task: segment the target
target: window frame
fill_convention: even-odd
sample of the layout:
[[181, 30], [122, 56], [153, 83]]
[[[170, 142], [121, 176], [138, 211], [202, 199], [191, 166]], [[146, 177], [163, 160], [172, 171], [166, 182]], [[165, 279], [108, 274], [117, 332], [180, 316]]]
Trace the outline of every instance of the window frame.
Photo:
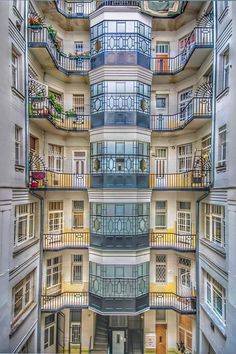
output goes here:
[[[204, 238], [205, 238], [209, 241], [223, 248], [225, 247], [225, 206], [216, 204], [203, 203], [202, 209], [203, 219], [203, 224]], [[216, 226], [212, 226], [217, 222], [217, 219], [220, 220], [220, 227], [221, 233], [220, 242], [218, 241], [216, 236], [214, 236], [214, 230], [218, 230]], [[218, 209], [220, 208], [220, 213], [213, 211]]]
[[[226, 308], [225, 310], [226, 302], [226, 292], [225, 288], [208, 273], [206, 273], [205, 280], [205, 301], [206, 305], [210, 308], [220, 321], [224, 323], [226, 319]], [[221, 298], [222, 304], [222, 314], [219, 313], [216, 307], [216, 296], [220, 296]]]
[[[166, 284], [167, 282], [167, 255], [165, 254], [160, 254], [155, 256], [155, 282], [159, 284]], [[164, 275], [163, 278], [157, 277], [160, 275], [160, 271], [163, 272]], [[158, 260], [158, 257], [163, 257], [164, 261]], [[159, 275], [157, 274], [158, 272], [159, 270]]]
[[[178, 145], [177, 148], [177, 171], [181, 173], [182, 172], [186, 172], [191, 170], [192, 169], [193, 153], [193, 147], [192, 143], [185, 143], [187, 144]], [[182, 153], [181, 151], [182, 148]], [[189, 148], [189, 152], [188, 150]], [[191, 163], [191, 167], [190, 165]]]
[[[82, 229], [84, 228], [84, 202], [83, 200], [73, 200], [72, 203], [72, 228], [73, 230]], [[77, 217], [82, 220], [82, 224], [78, 226], [76, 225], [75, 221], [75, 217]], [[80, 208], [75, 208], [75, 202], [80, 202], [82, 206], [83, 203], [83, 206]]]
[[15, 125], [15, 166], [23, 166], [24, 161], [23, 158], [23, 128], [17, 125]]
[[[37, 207], [36, 203], [32, 202], [33, 203], [22, 204], [16, 205], [15, 208], [15, 229], [14, 246], [20, 246], [26, 242], [27, 242], [36, 238], [37, 226], [36, 228], [37, 217], [36, 210], [37, 212]], [[26, 232], [24, 237], [23, 235], [23, 240], [19, 241], [19, 226], [20, 222], [26, 224], [26, 226], [21, 228], [25, 228]], [[32, 228], [32, 232], [30, 232], [31, 226]]]
[[[44, 338], [44, 349], [48, 348], [55, 344], [55, 327], [56, 323], [55, 318], [55, 314], [51, 314], [45, 317]], [[48, 323], [46, 323], [46, 319], [50, 317], [54, 319]], [[45, 342], [46, 336], [47, 338], [47, 342]], [[47, 337], [46, 334], [46, 333], [48, 333]]]
[[[34, 271], [32, 271], [24, 278], [13, 287], [12, 291], [12, 295], [13, 301], [12, 300], [13, 308], [12, 312], [13, 316], [13, 320], [14, 322], [21, 317], [23, 313], [27, 310], [34, 301], [35, 299], [35, 286], [34, 282], [35, 280], [35, 276]], [[16, 311], [17, 307], [16, 302], [17, 304], [20, 300], [21, 304], [21, 309]], [[20, 293], [19, 297], [17, 300], [16, 298], [18, 293]]]
[[[46, 277], [45, 286], [47, 289], [51, 289], [51, 288], [60, 286], [62, 281], [61, 277], [62, 275], [62, 256], [57, 256], [55, 257], [54, 257], [46, 259]], [[57, 279], [57, 282], [55, 282], [55, 279]], [[50, 265], [49, 263], [50, 260]]]
[[50, 144], [49, 142], [48, 147], [48, 169], [51, 171], [60, 173], [63, 172], [64, 168], [64, 146], [55, 144]]
[[[79, 254], [75, 254], [77, 255], [71, 255], [71, 283], [74, 284], [82, 283], [83, 281], [83, 255]], [[80, 275], [81, 275], [80, 279], [75, 279], [75, 269], [76, 267], [80, 268]], [[80, 257], [79, 260], [76, 260], [76, 257]]]
[[[167, 201], [161, 201], [157, 200], [155, 204], [155, 229], [164, 230], [162, 229], [167, 229], [167, 212], [168, 210]], [[165, 225], [157, 225], [157, 216], [164, 216]], [[163, 208], [159, 208], [158, 209], [157, 204], [161, 202], [161, 203], [165, 203], [165, 207]]]
[[227, 126], [226, 124], [220, 127], [219, 126], [218, 133], [218, 166], [216, 167], [226, 167], [227, 157]]

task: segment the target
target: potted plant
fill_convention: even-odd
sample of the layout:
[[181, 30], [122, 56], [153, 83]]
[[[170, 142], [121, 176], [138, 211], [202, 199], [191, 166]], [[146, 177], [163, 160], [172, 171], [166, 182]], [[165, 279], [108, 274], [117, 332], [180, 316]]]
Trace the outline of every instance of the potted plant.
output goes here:
[[68, 6], [67, 11], [68, 11], [68, 15], [71, 15], [72, 13], [72, 6]]
[[44, 21], [42, 17], [37, 14], [30, 14], [28, 18], [28, 23], [31, 28], [36, 29], [42, 28], [44, 24]]
[[48, 32], [51, 38], [55, 43], [56, 41], [57, 31], [53, 28], [54, 27], [50, 25], [49, 27], [48, 25]]
[[69, 109], [71, 110], [67, 110], [65, 113], [66, 116], [69, 117], [75, 117], [76, 115], [76, 111], [75, 113], [74, 109]]

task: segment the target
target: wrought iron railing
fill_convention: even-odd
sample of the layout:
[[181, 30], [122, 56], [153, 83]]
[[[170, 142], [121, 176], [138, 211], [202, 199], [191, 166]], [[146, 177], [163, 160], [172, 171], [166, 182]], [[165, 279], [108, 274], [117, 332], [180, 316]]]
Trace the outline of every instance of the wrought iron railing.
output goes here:
[[56, 295], [42, 295], [41, 300], [41, 307], [42, 311], [57, 311], [64, 308], [84, 308], [88, 307], [88, 293], [86, 292], [63, 292]]
[[56, 233], [50, 234], [44, 234], [43, 237], [43, 249], [46, 250], [50, 250], [55, 251], [67, 248], [87, 248], [89, 245], [89, 232], [81, 231], [74, 231], [70, 232], [67, 232], [55, 234]]
[[135, 235], [147, 233], [149, 232], [149, 215], [135, 216], [107, 216], [91, 215], [90, 219], [91, 225], [91, 231], [95, 234], [114, 236], [117, 235]]
[[195, 251], [195, 245], [196, 235], [194, 234], [184, 234], [172, 233], [156, 232], [152, 231], [151, 233], [150, 231], [150, 240], [149, 238], [150, 246], [151, 248], [164, 249], [174, 249], [180, 251]]
[[212, 114], [212, 97], [193, 97], [189, 102], [184, 108], [183, 110], [175, 114], [169, 115], [160, 114], [151, 116], [151, 120], [150, 125], [152, 130], [157, 131], [171, 131], [183, 129], [187, 125], [195, 118], [211, 118]]
[[145, 96], [138, 93], [105, 93], [95, 96], [91, 97], [91, 113], [94, 114], [105, 111], [112, 112], [124, 112], [135, 111], [148, 114], [150, 113], [150, 97]]
[[176, 56], [168, 58], [167, 56], [163, 55], [158, 55], [158, 53], [156, 58], [152, 58], [152, 69], [155, 74], [175, 74], [183, 70], [186, 64], [189, 60], [193, 53], [196, 48], [208, 48], [213, 46], [213, 27], [196, 27], [188, 37], [192, 39], [182, 52]]
[[42, 47], [46, 48], [51, 57], [55, 64], [58, 69], [66, 74], [75, 74], [86, 75], [90, 69], [90, 57], [80, 56], [70, 56], [64, 53], [59, 49], [57, 44], [52, 36], [49, 31], [47, 27], [43, 26], [39, 26], [35, 27], [30, 25], [28, 28], [28, 39], [29, 47], [35, 47], [39, 48]]
[[135, 278], [108, 278], [102, 277], [95, 275], [90, 274], [90, 292], [98, 296], [107, 297], [124, 298], [137, 297], [148, 293], [149, 287], [149, 276], [147, 275], [142, 276]]
[[191, 296], [187, 297], [177, 295], [176, 293], [170, 292], [151, 292], [149, 301], [150, 301], [149, 305], [151, 309], [171, 309], [178, 312], [179, 313], [184, 314], [184, 313], [188, 314], [192, 314], [196, 313], [196, 298], [195, 296]]
[[140, 6], [140, 0], [92, 0], [82, 1], [74, 0], [76, 1], [60, 0], [55, 0], [56, 7], [58, 11], [59, 12], [64, 16], [68, 18], [86, 18], [93, 12], [97, 9], [104, 6]]
[[133, 52], [137, 51], [141, 53], [146, 56], [151, 56], [151, 38], [148, 38], [138, 33], [105, 33], [91, 40], [91, 56], [95, 56], [105, 51], [108, 52]]
[[81, 114], [77, 114], [73, 112], [70, 113], [60, 112], [57, 111], [54, 104], [50, 100], [48, 97], [29, 97], [29, 118], [45, 118], [58, 129], [69, 131], [82, 131], [89, 130], [91, 122], [90, 115]]
[[175, 173], [168, 173], [150, 174], [150, 188], [155, 189], [165, 190], [178, 189], [208, 189], [210, 185], [211, 181], [211, 175], [210, 170], [188, 170], [190, 171]]
[[76, 189], [74, 190], [81, 189], [87, 189], [89, 186], [89, 175], [85, 174], [67, 173], [59, 172], [55, 172], [47, 170], [43, 171], [30, 171], [30, 187], [33, 189]]

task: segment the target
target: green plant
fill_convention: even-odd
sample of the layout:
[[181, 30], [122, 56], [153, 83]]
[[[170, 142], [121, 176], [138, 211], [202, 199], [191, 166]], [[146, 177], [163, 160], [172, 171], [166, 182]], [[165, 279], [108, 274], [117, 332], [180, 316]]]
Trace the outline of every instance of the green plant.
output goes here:
[[48, 97], [50, 103], [54, 105], [56, 101], [56, 96], [52, 93], [49, 92]]
[[74, 117], [76, 115], [76, 111], [75, 113], [74, 109], [69, 109], [71, 110], [67, 110], [65, 113], [66, 116], [69, 117]]
[[62, 104], [56, 101], [54, 104], [54, 107], [57, 113], [60, 114], [63, 112], [63, 108]]
[[51, 37], [54, 41], [56, 40], [57, 32], [53, 27], [54, 26], [49, 25], [51, 26], [48, 26], [48, 32]]

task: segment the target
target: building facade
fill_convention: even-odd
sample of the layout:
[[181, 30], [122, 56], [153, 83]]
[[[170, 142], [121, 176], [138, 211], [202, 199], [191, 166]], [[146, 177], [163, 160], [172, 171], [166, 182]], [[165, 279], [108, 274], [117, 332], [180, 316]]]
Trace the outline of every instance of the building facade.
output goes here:
[[73, 1], [64, 0], [3, 1], [1, 5], [1, 33], [9, 40], [2, 41], [2, 67], [9, 68], [3, 72], [1, 89], [4, 114], [1, 119], [3, 155], [0, 159], [3, 170], [1, 177], [0, 240], [1, 244], [0, 279], [2, 286], [0, 323], [4, 329], [0, 335], [0, 352], [87, 353], [121, 354], [166, 353], [232, 353], [234, 348], [235, 310], [234, 240], [232, 236], [235, 224], [234, 123], [232, 117], [233, 110], [234, 6], [234, 2], [189, 1], [177, 2], [126, 0]]

